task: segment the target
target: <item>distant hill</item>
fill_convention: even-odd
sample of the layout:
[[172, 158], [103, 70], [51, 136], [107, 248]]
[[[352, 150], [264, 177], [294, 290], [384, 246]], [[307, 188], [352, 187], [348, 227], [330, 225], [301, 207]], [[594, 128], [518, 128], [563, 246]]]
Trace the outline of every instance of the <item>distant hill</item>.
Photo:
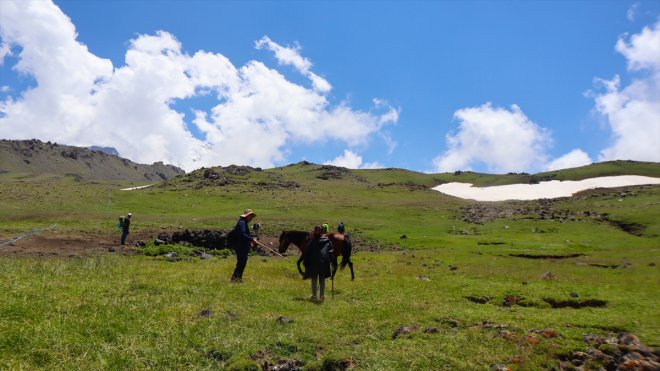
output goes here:
[[91, 147], [87, 147], [87, 149], [89, 149], [93, 151], [100, 151], [111, 155], [120, 156], [119, 152], [113, 147], [89, 146]]
[[616, 161], [597, 163], [582, 167], [535, 174], [520, 173], [498, 174], [486, 174], [464, 171], [449, 173], [428, 174], [404, 169], [391, 168], [381, 169], [351, 169], [327, 165], [320, 165], [304, 161], [286, 166], [266, 169], [237, 166], [202, 168], [163, 183], [160, 187], [187, 188], [223, 187], [230, 189], [234, 187], [267, 190], [282, 188], [305, 190], [328, 187], [333, 192], [356, 185], [373, 189], [385, 189], [393, 187], [402, 187], [411, 190], [420, 190], [429, 189], [440, 184], [452, 182], [471, 183], [480, 187], [513, 184], [535, 184], [543, 181], [558, 180], [580, 180], [597, 177], [623, 175], [640, 175], [660, 178], [660, 163], [628, 161]]
[[98, 150], [64, 145], [32, 139], [33, 140], [0, 140], [0, 173], [10, 173], [63, 176], [71, 176], [79, 180], [115, 180], [138, 181], [160, 181], [169, 179], [185, 173], [185, 171], [177, 167], [157, 162], [151, 165], [139, 164], [118, 156], [106, 153], [115, 148], [103, 148]]

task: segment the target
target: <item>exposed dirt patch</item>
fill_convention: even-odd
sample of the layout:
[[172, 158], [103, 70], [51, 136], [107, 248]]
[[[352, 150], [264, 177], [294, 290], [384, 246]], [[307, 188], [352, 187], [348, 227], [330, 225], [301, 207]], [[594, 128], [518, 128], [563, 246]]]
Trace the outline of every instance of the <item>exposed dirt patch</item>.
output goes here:
[[553, 308], [573, 308], [578, 309], [588, 307], [594, 307], [599, 308], [607, 306], [607, 301], [598, 299], [574, 300], [559, 300], [551, 298], [546, 298], [542, 299], [547, 303]]
[[627, 223], [619, 221], [613, 220], [607, 220], [607, 222], [612, 225], [630, 234], [637, 236], [642, 236], [644, 231], [646, 227], [643, 225], [636, 223]]
[[[115, 254], [130, 255], [134, 254], [135, 249], [130, 246], [120, 247], [120, 233], [107, 233], [96, 235], [70, 234], [66, 234], [54, 231], [41, 234], [25, 237], [13, 243], [0, 247], [0, 256], [26, 256], [49, 257], [73, 257], [94, 255], [104, 253], [108, 253], [108, 249], [113, 246], [116, 250]], [[19, 236], [2, 235], [0, 239], [1, 242], [12, 240]]]
[[618, 264], [613, 264], [593, 263], [586, 263], [586, 265], [595, 267], [604, 268], [611, 268], [615, 269], [618, 268], [620, 269], [632, 267], [630, 263]]
[[487, 303], [492, 299], [492, 297], [484, 296], [485, 297], [477, 296], [468, 296], [464, 298], [474, 303], [482, 304], [486, 304]]
[[565, 259], [579, 257], [584, 255], [585, 254], [574, 253], [576, 254], [556, 255], [543, 255], [521, 254], [509, 254], [509, 256], [516, 257], [531, 259]]

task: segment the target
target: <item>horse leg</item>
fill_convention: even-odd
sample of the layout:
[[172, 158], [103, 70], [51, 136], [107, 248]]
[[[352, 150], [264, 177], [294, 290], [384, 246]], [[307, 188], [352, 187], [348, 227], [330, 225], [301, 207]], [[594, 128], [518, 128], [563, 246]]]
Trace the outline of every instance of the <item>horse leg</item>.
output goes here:
[[332, 267], [332, 278], [334, 279], [338, 266], [337, 257], [335, 256], [333, 256]]
[[299, 272], [300, 275], [304, 277], [304, 273], [302, 269], [301, 268], [301, 263], [303, 260], [303, 255], [301, 255], [297, 262], [297, 268]]
[[350, 259], [348, 262], [348, 263], [351, 273], [351, 280], [353, 281], [355, 278], [353, 267], [353, 263]]

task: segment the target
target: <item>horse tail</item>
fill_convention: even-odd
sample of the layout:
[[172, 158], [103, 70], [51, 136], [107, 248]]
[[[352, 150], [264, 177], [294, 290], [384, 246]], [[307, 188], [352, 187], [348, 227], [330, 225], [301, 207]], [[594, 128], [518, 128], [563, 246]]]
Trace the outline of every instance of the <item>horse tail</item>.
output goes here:
[[340, 265], [340, 270], [343, 270], [350, 261], [351, 256], [352, 252], [352, 243], [350, 238], [348, 234], [344, 234], [344, 251], [342, 255], [342, 259]]

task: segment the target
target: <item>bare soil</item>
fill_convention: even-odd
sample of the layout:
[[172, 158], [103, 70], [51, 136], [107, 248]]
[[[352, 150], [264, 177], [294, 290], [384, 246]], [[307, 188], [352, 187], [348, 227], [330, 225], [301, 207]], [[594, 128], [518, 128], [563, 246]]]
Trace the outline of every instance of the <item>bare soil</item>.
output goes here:
[[[12, 243], [0, 247], [0, 257], [12, 256], [17, 257], [37, 257], [70, 258], [106, 254], [136, 255], [136, 245], [138, 241], [147, 242], [156, 238], [157, 234], [163, 231], [139, 231], [129, 234], [126, 245], [120, 246], [120, 231], [95, 234], [68, 233], [52, 230], [24, 237]], [[273, 236], [261, 235], [260, 242], [276, 251], [278, 247], [278, 238]], [[15, 239], [21, 235], [6, 235], [0, 234], [0, 244]], [[291, 246], [285, 255], [297, 255], [298, 249]], [[270, 255], [276, 255], [271, 252], [266, 251]], [[111, 248], [116, 251], [111, 252]]]

